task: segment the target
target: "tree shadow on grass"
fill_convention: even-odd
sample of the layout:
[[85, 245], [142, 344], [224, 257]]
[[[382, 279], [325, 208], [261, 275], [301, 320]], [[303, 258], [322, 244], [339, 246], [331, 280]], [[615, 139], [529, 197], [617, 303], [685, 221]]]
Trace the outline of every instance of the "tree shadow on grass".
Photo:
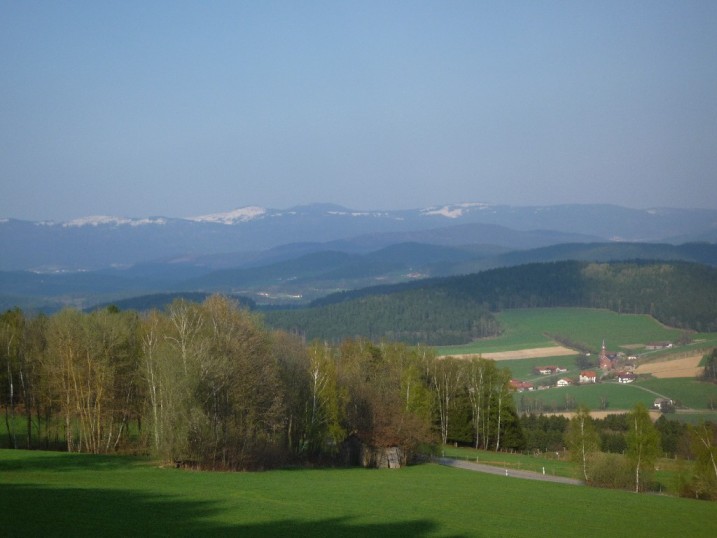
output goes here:
[[35, 471], [47, 470], [55, 472], [61, 472], [85, 470], [108, 470], [149, 465], [151, 460], [135, 456], [99, 455], [79, 453], [32, 451], [7, 449], [0, 451], [0, 472], [13, 472], [31, 470]]
[[250, 537], [283, 536], [324, 536], [328, 537], [401, 536], [422, 537], [442, 534], [437, 524], [429, 520], [364, 524], [352, 523], [351, 518], [335, 518], [316, 521], [284, 520], [245, 524], [222, 524], [211, 519], [220, 516], [221, 508], [212, 502], [191, 500], [165, 496], [154, 496], [141, 492], [123, 490], [55, 488], [26, 484], [0, 484], [0, 506], [9, 520], [2, 527], [2, 534], [7, 537], [50, 536], [94, 537], [133, 536], [235, 536]]

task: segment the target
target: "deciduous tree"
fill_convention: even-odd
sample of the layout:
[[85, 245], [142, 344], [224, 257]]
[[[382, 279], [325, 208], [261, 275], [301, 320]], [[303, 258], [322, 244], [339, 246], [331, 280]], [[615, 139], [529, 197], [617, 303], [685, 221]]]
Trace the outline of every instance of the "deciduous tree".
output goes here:
[[571, 459], [580, 465], [582, 469], [582, 473], [585, 481], [589, 482], [588, 468], [593, 455], [599, 451], [599, 437], [591, 416], [587, 407], [581, 405], [578, 409], [575, 416], [571, 419], [566, 436], [566, 442], [570, 453]]
[[717, 427], [714, 423], [702, 422], [701, 424], [691, 427], [690, 432], [692, 440], [692, 448], [695, 455], [695, 480], [698, 484], [696, 489], [703, 495], [712, 499], [717, 499]]
[[639, 402], [628, 415], [628, 422], [629, 428], [626, 435], [627, 449], [626, 455], [634, 473], [635, 492], [639, 492], [644, 486], [646, 479], [653, 471], [655, 462], [660, 453], [660, 437], [659, 433], [653, 424], [644, 405]]

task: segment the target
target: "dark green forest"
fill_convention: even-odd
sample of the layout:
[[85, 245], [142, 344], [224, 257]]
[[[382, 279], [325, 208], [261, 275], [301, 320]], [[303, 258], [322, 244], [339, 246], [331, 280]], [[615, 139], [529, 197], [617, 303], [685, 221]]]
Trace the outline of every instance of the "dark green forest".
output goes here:
[[463, 276], [432, 279], [403, 284], [369, 288], [335, 294], [316, 301], [307, 308], [265, 313], [268, 325], [303, 335], [308, 339], [335, 341], [348, 337], [361, 336], [377, 341], [384, 339], [438, 345], [467, 343], [476, 338], [500, 334], [501, 328], [492, 314], [505, 309], [543, 307], [584, 307], [609, 309], [620, 313], [647, 314], [670, 326], [703, 332], [717, 331], [717, 268], [686, 262], [653, 262], [645, 261], [606, 263], [564, 261], [496, 269]]

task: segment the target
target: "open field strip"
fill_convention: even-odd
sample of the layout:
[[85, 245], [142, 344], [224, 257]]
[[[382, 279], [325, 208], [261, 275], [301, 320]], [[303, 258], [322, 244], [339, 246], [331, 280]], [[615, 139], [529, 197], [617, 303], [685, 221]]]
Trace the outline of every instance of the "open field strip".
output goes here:
[[496, 361], [508, 360], [555, 357], [577, 355], [577, 351], [561, 346], [552, 346], [550, 347], [544, 347], [497, 352], [458, 354], [452, 354], [449, 356], [461, 359], [467, 359], [480, 357]]
[[[159, 468], [144, 460], [105, 456], [0, 450], [0, 500], [4, 513], [2, 534], [9, 537], [46, 536], [249, 536], [331, 536], [496, 537], [644, 536], [658, 528], [660, 537], [714, 537], [715, 504], [660, 495], [637, 495], [630, 492], [524, 480], [426, 464], [395, 470], [339, 469], [301, 469], [246, 473], [196, 472]], [[599, 513], [584, 508], [600, 506]]]
[[695, 378], [702, 374], [703, 370], [699, 365], [703, 357], [703, 352], [698, 352], [688, 356], [660, 361], [650, 362], [639, 365], [635, 370], [635, 374], [650, 374], [657, 378]]
[[[596, 309], [559, 307], [555, 308], [517, 309], [501, 311], [495, 315], [505, 331], [500, 336], [480, 340], [469, 344], [453, 346], [442, 346], [437, 348], [439, 355], [483, 354], [555, 346], [554, 335], [578, 344], [578, 346], [598, 352], [604, 338], [609, 350], [616, 351], [624, 347], [626, 351], [636, 351], [651, 342], [664, 341], [676, 341], [682, 334], [681, 330], [664, 326], [649, 316], [641, 315], [620, 314], [606, 310]], [[699, 338], [703, 340], [702, 347], [715, 341], [714, 334], [699, 334]]]
[[[629, 414], [633, 409], [613, 409], [611, 410], [590, 410], [590, 416], [594, 419], [603, 419], [610, 415]], [[545, 412], [544, 415], [549, 416], [563, 416], [569, 419], [573, 418], [577, 413], [573, 411], [564, 411], [562, 412]], [[652, 421], [655, 422], [662, 414], [659, 410], [651, 409], [647, 409], [648, 413]]]

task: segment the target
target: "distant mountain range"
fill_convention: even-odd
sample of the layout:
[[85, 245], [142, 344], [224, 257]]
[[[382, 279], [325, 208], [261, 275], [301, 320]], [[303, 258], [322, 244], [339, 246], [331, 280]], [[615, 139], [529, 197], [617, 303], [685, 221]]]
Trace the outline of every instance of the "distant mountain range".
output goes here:
[[[638, 210], [609, 205], [570, 205], [523, 207], [465, 203], [413, 210], [381, 211], [360, 211], [327, 204], [318, 204], [281, 210], [248, 207], [228, 212], [189, 218], [152, 217], [148, 218], [88, 217], [60, 223], [4, 219], [0, 221], [0, 270], [68, 271], [93, 270], [111, 267], [127, 267], [140, 263], [159, 260], [184, 260], [226, 253], [240, 253], [239, 259], [247, 260], [251, 254], [294, 243], [322, 243], [352, 239], [354, 248], [358, 248], [357, 237], [362, 236], [363, 253], [403, 241], [446, 245], [489, 244], [511, 248], [532, 248], [565, 242], [606, 241], [629, 241], [679, 243], [694, 241], [717, 242], [717, 210], [662, 209]], [[470, 224], [483, 224], [484, 228], [464, 226]]]
[[513, 207], [468, 203], [414, 210], [394, 211], [357, 211], [326, 204], [297, 207], [282, 211], [253, 207], [187, 219], [90, 217], [63, 223], [31, 222], [7, 219], [0, 221], [0, 309], [17, 305], [27, 308], [53, 309], [66, 304], [82, 307], [113, 300], [159, 293], [226, 293], [243, 295], [260, 304], [304, 303], [336, 291], [442, 276], [466, 274], [498, 267], [559, 260], [607, 261], [643, 259], [681, 260], [717, 266], [717, 211], [672, 209], [636, 210], [607, 205], [573, 205], [538, 207]]

